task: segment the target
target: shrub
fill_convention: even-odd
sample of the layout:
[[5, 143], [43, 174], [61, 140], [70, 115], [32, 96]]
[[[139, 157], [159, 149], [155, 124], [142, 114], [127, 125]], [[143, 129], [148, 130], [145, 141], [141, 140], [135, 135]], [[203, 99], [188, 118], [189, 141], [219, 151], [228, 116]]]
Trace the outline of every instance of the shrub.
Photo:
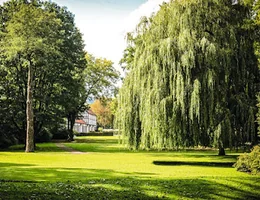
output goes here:
[[43, 128], [43, 129], [36, 137], [36, 142], [39, 143], [50, 142], [53, 136], [49, 129], [47, 128]]
[[14, 136], [16, 135], [10, 134], [5, 134], [0, 132], [0, 149], [4, 149], [9, 147], [10, 146], [18, 144], [18, 139]]
[[64, 140], [68, 139], [69, 131], [70, 130], [63, 129], [62, 130], [58, 130], [58, 131], [52, 133], [53, 135], [53, 139], [57, 139]]
[[234, 166], [238, 171], [245, 172], [251, 172], [252, 174], [256, 174], [260, 173], [260, 146], [256, 146], [252, 149], [251, 153], [246, 153], [240, 156], [239, 157], [237, 161], [234, 165]]

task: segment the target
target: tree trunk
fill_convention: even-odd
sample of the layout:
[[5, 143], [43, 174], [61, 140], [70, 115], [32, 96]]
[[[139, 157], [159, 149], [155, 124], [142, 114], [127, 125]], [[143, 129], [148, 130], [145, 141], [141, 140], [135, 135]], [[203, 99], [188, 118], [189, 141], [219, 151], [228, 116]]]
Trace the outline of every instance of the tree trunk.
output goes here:
[[31, 63], [29, 63], [28, 70], [28, 75], [27, 92], [26, 111], [26, 119], [27, 123], [26, 134], [26, 148], [25, 152], [34, 152], [34, 122], [33, 103], [33, 73]]
[[67, 119], [67, 129], [69, 132], [70, 128], [70, 114], [68, 114]]
[[218, 155], [221, 156], [225, 156], [225, 149], [223, 147], [219, 147], [219, 151]]
[[73, 137], [74, 137], [73, 131], [69, 130], [67, 142], [68, 140], [69, 142], [74, 141]]
[[75, 118], [76, 115], [72, 113], [70, 115], [70, 127], [68, 137], [68, 139], [66, 140], [70, 141], [74, 141], [73, 127], [74, 127], [76, 116]]

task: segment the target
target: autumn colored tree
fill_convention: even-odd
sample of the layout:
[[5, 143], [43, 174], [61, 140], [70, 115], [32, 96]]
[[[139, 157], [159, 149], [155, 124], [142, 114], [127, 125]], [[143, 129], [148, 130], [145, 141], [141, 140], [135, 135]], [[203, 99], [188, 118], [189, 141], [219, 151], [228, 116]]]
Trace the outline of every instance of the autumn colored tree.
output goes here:
[[113, 125], [113, 116], [111, 108], [111, 103], [112, 103], [111, 99], [107, 99], [103, 98], [101, 99], [96, 99], [90, 106], [91, 110], [95, 113], [97, 117], [97, 121], [100, 126], [105, 127], [112, 127]]

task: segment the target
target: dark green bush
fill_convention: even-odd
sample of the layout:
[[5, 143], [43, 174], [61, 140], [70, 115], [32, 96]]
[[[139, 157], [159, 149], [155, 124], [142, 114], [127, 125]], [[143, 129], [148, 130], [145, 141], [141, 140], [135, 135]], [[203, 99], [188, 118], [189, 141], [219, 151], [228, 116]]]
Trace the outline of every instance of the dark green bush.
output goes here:
[[43, 128], [43, 129], [36, 137], [36, 142], [39, 143], [50, 142], [53, 136], [49, 129], [47, 128]]
[[251, 153], [245, 153], [239, 157], [237, 161], [234, 165], [234, 166], [238, 171], [245, 172], [249, 172], [253, 174], [257, 174], [260, 173], [260, 146], [256, 146], [252, 149]]
[[64, 140], [68, 139], [69, 131], [70, 130], [64, 129], [60, 130], [57, 131], [52, 133], [53, 135], [53, 139]]
[[9, 147], [10, 146], [18, 144], [18, 139], [14, 136], [16, 135], [10, 134], [5, 134], [0, 132], [0, 149], [4, 149]]
[[10, 146], [18, 144], [20, 142], [22, 142], [25, 135], [24, 133], [20, 132], [14, 127], [10, 125], [11, 124], [4, 121], [3, 122], [1, 118], [0, 123], [0, 149], [4, 149], [9, 147]]

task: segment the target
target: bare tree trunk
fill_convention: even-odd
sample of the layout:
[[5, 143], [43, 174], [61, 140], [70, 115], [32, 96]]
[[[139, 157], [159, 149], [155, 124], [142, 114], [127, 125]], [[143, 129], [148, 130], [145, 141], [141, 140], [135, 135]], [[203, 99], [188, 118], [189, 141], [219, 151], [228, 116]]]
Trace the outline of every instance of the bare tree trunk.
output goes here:
[[27, 93], [26, 112], [26, 119], [27, 123], [26, 136], [26, 148], [25, 152], [34, 152], [34, 122], [33, 103], [33, 73], [31, 63], [29, 63], [28, 70], [28, 78], [27, 89]]

